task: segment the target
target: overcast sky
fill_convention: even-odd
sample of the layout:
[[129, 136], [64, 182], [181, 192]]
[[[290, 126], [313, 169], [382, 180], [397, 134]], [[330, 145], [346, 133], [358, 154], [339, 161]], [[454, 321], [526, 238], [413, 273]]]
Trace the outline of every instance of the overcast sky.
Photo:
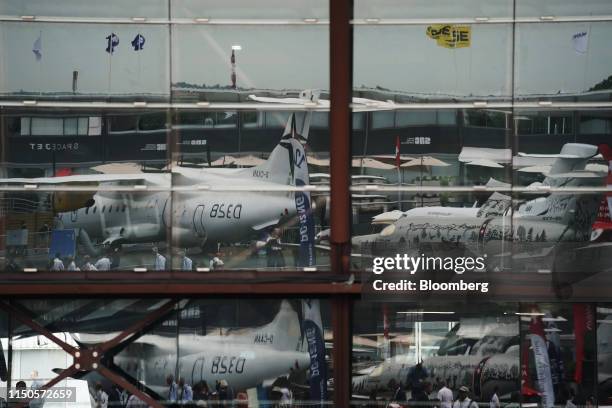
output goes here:
[[[0, 45], [3, 58], [0, 62], [0, 88], [5, 91], [71, 92], [73, 70], [79, 70], [79, 91], [85, 93], [143, 93], [168, 94], [170, 71], [173, 82], [230, 85], [230, 57], [232, 44], [243, 48], [237, 52], [238, 85], [244, 87], [279, 89], [328, 88], [328, 26], [226, 26], [176, 25], [172, 27], [172, 69], [169, 60], [169, 31], [167, 26], [141, 25], [10, 23], [0, 23]], [[355, 30], [354, 86], [381, 87], [418, 94], [509, 96], [512, 88], [512, 26], [503, 24], [472, 25], [472, 42], [469, 48], [449, 49], [441, 47], [425, 34], [426, 26], [358, 26]], [[608, 46], [612, 33], [612, 23], [519, 24], [517, 31], [515, 87], [523, 94], [582, 92], [612, 74], [612, 47]], [[572, 35], [588, 30], [588, 53], [580, 54], [573, 48]], [[112, 33], [119, 35], [120, 44], [111, 58], [106, 51], [106, 37]], [[43, 60], [37, 62], [31, 48], [41, 32]], [[143, 51], [134, 51], [130, 43], [138, 33], [147, 39]]]

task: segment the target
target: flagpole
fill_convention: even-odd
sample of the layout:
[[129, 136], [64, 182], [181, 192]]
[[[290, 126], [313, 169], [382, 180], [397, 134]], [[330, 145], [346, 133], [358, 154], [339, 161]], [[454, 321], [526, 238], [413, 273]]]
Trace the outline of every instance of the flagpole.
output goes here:
[[43, 81], [42, 76], [42, 71], [43, 73], [42, 66], [42, 30], [39, 31], [40, 47], [41, 56], [38, 60], [39, 66], [39, 96], [43, 95], [42, 94]]

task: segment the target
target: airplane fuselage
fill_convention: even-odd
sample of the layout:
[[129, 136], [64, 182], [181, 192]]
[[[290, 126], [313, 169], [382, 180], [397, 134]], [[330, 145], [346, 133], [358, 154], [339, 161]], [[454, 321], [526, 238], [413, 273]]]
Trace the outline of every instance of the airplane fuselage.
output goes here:
[[175, 244], [185, 247], [199, 246], [208, 241], [219, 242], [233, 242], [249, 237], [255, 230], [276, 224], [281, 218], [295, 214], [295, 203], [291, 193], [271, 192], [266, 193], [250, 192], [231, 192], [221, 192], [175, 193], [174, 200], [170, 200], [170, 193], [165, 192], [147, 193], [114, 193], [109, 196], [99, 193], [94, 196], [95, 204], [91, 207], [57, 215], [64, 228], [83, 228], [91, 238], [106, 243], [118, 242], [123, 243], [154, 242], [166, 240], [168, 228], [172, 225], [172, 239]]

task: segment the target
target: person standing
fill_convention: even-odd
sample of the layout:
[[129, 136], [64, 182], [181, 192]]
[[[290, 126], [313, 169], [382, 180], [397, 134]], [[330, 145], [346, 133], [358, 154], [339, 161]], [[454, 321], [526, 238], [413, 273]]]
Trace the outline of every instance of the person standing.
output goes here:
[[78, 271], [81, 269], [79, 268], [78, 268], [75, 262], [73, 257], [68, 257], [67, 261], [68, 263], [67, 270], [70, 271]]
[[222, 270], [224, 266], [224, 261], [220, 258], [222, 253], [218, 252], [213, 256], [212, 256], [209, 262], [209, 269], [212, 270]]
[[259, 241], [257, 246], [265, 249], [266, 256], [267, 260], [267, 267], [274, 268], [281, 268], [285, 266], [284, 258], [282, 252], [282, 244], [280, 236], [280, 228], [274, 228], [264, 241]]
[[111, 269], [115, 270], [119, 268], [121, 255], [119, 247], [115, 247], [112, 251], [111, 260]]
[[186, 250], [184, 250], [180, 252], [181, 260], [181, 270], [185, 271], [189, 271], [193, 270], [193, 262], [186, 254]]
[[89, 255], [85, 255], [84, 260], [85, 258], [85, 262], [82, 267], [82, 270], [87, 271], [94, 271], [98, 269], [91, 263], [91, 258]]
[[489, 408], [500, 408], [500, 401], [498, 395], [498, 386], [495, 386], [494, 388], [494, 392], [492, 396], [489, 404]]
[[96, 262], [94, 266], [96, 270], [102, 271], [106, 271], [110, 270], [111, 266], [111, 262], [108, 256], [108, 254], [106, 254]]
[[65, 270], [65, 267], [63, 262], [61, 258], [61, 254], [59, 253], [60, 252], [56, 253], [54, 258], [52, 262], [51, 270], [54, 271], [61, 271]]
[[447, 387], [447, 383], [448, 382], [444, 381], [442, 382], [442, 386], [440, 389], [437, 394], [437, 398], [440, 402], [440, 408], [452, 408], [453, 402], [453, 394], [451, 390]]
[[453, 403], [453, 408], [478, 408], [478, 404], [468, 397], [469, 392], [469, 388], [466, 386], [460, 386], [458, 393], [458, 399]]
[[177, 396], [177, 400], [180, 401], [192, 401], [193, 399], [193, 391], [191, 386], [185, 383], [185, 381], [183, 377], [179, 377]]
[[94, 396], [95, 408], [107, 408], [108, 406], [108, 397], [107, 393], [103, 390], [101, 383], [97, 382], [95, 386], [95, 394]]
[[168, 387], [168, 390], [167, 399], [169, 402], [173, 402], [177, 401], [178, 394], [177, 393], [177, 385], [172, 374], [171, 376], [171, 374], [166, 377], [166, 383]]
[[161, 254], [159, 252], [157, 247], [153, 247], [152, 251], [155, 255], [155, 260], [154, 267], [156, 271], [162, 271], [166, 270], [166, 258]]
[[415, 366], [411, 367], [407, 375], [406, 382], [410, 387], [412, 398], [418, 400], [423, 400], [422, 395], [421, 395], [424, 391], [424, 382], [428, 375], [427, 370], [423, 367], [423, 363], [419, 361]]

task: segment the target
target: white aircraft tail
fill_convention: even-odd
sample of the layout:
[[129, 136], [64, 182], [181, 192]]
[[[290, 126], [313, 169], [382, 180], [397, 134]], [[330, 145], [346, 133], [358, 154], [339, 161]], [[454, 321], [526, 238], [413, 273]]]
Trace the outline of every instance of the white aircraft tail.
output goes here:
[[[241, 174], [266, 181], [288, 185], [295, 185], [308, 184], [309, 180], [305, 150], [302, 141], [308, 141], [310, 125], [312, 118], [313, 110], [307, 110], [292, 113], [288, 119], [280, 141], [265, 162], [257, 166], [243, 170]], [[273, 98], [250, 96], [253, 100], [269, 103], [292, 104], [316, 104], [319, 100], [319, 91], [313, 90], [305, 90], [300, 93], [299, 98]], [[296, 180], [301, 180], [301, 184]]]
[[308, 184], [309, 180], [306, 155], [304, 147], [298, 139], [296, 131], [296, 114], [292, 114], [289, 118], [286, 129], [280, 142], [273, 150], [267, 160], [263, 163], [257, 166], [242, 170], [239, 174], [257, 179], [263, 181], [292, 186], [299, 185], [297, 180], [301, 180], [304, 184]]
[[287, 300], [282, 300], [279, 310], [273, 321], [264, 326], [250, 330], [246, 335], [249, 339], [251, 344], [268, 346], [279, 351], [296, 351], [300, 342], [301, 336], [301, 328], [298, 314]]
[[592, 158], [597, 154], [598, 150], [597, 146], [585, 144], [573, 143], [568, 143], [563, 146], [561, 151], [552, 165], [549, 175], [561, 174], [584, 170], [586, 167], [588, 160]]
[[[601, 197], [596, 194], [554, 191], [545, 198], [541, 198], [529, 201], [523, 205], [521, 209], [529, 215], [533, 215], [544, 220], [553, 220], [558, 223], [565, 225], [565, 230], [558, 240], [580, 242], [589, 240]], [[584, 144], [570, 143], [564, 145], [559, 155], [557, 155], [550, 171], [542, 184], [554, 188], [565, 188], [595, 186], [603, 185], [603, 180], [599, 174], [586, 171], [586, 166], [589, 160], [598, 154], [597, 146]]]

